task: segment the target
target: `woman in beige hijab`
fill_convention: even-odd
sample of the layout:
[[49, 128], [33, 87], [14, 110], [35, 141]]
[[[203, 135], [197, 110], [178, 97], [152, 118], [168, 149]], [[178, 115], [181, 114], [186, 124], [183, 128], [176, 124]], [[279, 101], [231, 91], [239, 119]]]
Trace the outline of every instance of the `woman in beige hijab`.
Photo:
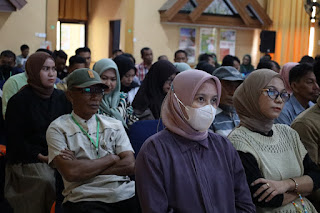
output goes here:
[[300, 140], [298, 133], [286, 125], [278, 124], [273, 124], [273, 120], [278, 117], [285, 103], [289, 98], [282, 79], [279, 74], [271, 70], [265, 69], [261, 69], [251, 73], [245, 81], [239, 86], [234, 95], [234, 105], [240, 118], [240, 126], [233, 131], [228, 137], [238, 151], [246, 172], [247, 179], [254, 202], [257, 208], [257, 212], [317, 212], [310, 201], [304, 196], [319, 188], [320, 182], [320, 173], [318, 168], [311, 160], [306, 150]]

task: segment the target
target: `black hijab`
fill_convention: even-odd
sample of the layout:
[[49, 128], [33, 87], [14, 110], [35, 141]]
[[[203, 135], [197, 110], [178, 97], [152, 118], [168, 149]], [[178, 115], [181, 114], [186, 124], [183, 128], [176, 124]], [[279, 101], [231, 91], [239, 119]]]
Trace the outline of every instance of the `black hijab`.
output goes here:
[[161, 106], [164, 98], [165, 98], [166, 94], [163, 90], [163, 86], [170, 76], [174, 74], [178, 73], [178, 71], [172, 63], [168, 61], [164, 60], [160, 60], [152, 65], [135, 97], [135, 98], [132, 104], [133, 108], [141, 111], [145, 111], [149, 107], [155, 119], [159, 119], [160, 117]]
[[[128, 57], [123, 55], [118, 55], [114, 60], [114, 61], [117, 65], [119, 71], [120, 77], [120, 82], [123, 76], [125, 76], [126, 73], [132, 69], [134, 69], [136, 74], [136, 68], [134, 65], [133, 61]], [[121, 83], [121, 86], [120, 91], [125, 93], [129, 92], [132, 88], [139, 87], [139, 84], [133, 81], [128, 88], [127, 86], [126, 86]]]

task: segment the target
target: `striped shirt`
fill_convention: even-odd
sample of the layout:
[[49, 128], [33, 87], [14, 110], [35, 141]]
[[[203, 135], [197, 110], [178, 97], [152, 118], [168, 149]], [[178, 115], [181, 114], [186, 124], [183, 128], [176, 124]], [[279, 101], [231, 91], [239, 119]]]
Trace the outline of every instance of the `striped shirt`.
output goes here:
[[141, 64], [136, 65], [137, 72], [136, 73], [137, 76], [140, 82], [142, 82], [144, 79], [149, 70], [148, 69], [146, 65], [145, 65], [143, 61]]
[[219, 106], [217, 109], [217, 113], [213, 122], [210, 127], [211, 130], [216, 133], [223, 136], [227, 137], [232, 130], [237, 126], [239, 125], [240, 121], [240, 120], [236, 112], [234, 107], [227, 106], [223, 105], [219, 105]]

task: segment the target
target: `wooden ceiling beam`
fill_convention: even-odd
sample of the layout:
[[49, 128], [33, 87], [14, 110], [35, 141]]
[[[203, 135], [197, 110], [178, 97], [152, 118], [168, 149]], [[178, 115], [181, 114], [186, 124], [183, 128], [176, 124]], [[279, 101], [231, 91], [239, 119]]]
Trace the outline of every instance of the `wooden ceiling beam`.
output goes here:
[[252, 18], [251, 17], [246, 10], [247, 2], [248, 1], [231, 0], [230, 1], [234, 7], [235, 8], [242, 19], [247, 26], [250, 26], [252, 22]]
[[201, 15], [197, 20], [195, 24], [189, 17], [188, 14], [186, 14], [178, 13], [175, 17], [170, 20], [168, 20], [165, 14], [160, 12], [160, 18], [161, 22], [165, 22], [172, 23], [200, 25], [216, 26], [231, 27], [236, 27], [249, 28], [253, 29], [262, 27], [261, 23], [257, 20], [253, 20], [250, 26], [246, 25], [240, 17], [233, 17], [219, 16]]
[[173, 6], [169, 8], [169, 9], [164, 12], [165, 16], [167, 16], [168, 20], [171, 20], [180, 10], [185, 4], [189, 2], [189, 0], [176, 0], [176, 1], [173, 5]]
[[257, 1], [258, 0], [248, 0], [248, 5], [249, 3], [251, 7], [255, 10], [257, 14], [260, 18], [262, 22], [263, 27], [267, 27], [271, 25], [272, 23], [272, 21], [266, 12], [263, 8]]
[[198, 0], [198, 5], [189, 15], [190, 19], [194, 22], [200, 17], [203, 12], [214, 0]]

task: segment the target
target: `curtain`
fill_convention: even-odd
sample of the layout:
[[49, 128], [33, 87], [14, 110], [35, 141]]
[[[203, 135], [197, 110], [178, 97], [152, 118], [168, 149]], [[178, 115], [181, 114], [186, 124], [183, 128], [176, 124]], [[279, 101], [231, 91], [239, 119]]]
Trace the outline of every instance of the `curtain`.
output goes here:
[[59, 0], [59, 20], [70, 21], [87, 21], [88, 17], [87, 11], [88, 9], [87, 4], [87, 0]]
[[301, 57], [308, 54], [309, 40], [310, 23], [310, 19], [309, 15], [305, 12], [304, 7], [303, 0], [268, 0], [267, 7], [267, 12], [269, 16], [273, 21], [273, 23], [269, 29], [270, 30], [276, 31], [276, 42], [275, 51], [273, 59], [282, 65], [288, 62], [296, 62], [300, 61]]

